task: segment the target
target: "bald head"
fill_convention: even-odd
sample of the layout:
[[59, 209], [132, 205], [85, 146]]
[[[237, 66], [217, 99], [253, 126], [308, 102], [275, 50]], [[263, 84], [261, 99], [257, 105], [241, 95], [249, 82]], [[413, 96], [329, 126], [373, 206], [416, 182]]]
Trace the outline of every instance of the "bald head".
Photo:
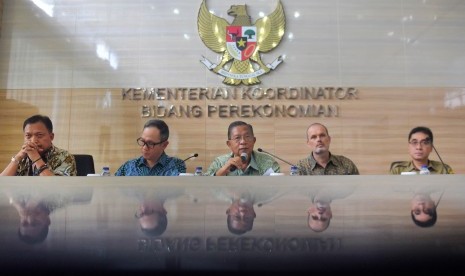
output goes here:
[[327, 136], [329, 136], [329, 133], [327, 127], [322, 124], [318, 123], [314, 123], [308, 126], [306, 134], [307, 134], [307, 142], [309, 139], [309, 131], [311, 128], [316, 126], [321, 127], [325, 130]]

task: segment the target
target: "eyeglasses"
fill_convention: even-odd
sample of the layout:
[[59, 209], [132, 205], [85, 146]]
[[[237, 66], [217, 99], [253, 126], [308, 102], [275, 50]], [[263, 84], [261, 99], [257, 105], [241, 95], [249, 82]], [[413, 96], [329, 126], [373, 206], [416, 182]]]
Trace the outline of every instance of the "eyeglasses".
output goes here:
[[427, 215], [432, 216], [433, 214], [433, 210], [430, 208], [425, 208], [419, 209], [421, 208], [416, 208], [412, 210], [412, 213], [416, 215], [421, 215], [422, 213], [422, 212]]
[[230, 141], [232, 141], [238, 144], [242, 141], [240, 140], [244, 140], [245, 142], [249, 142], [253, 141], [254, 137], [255, 136], [246, 135], [244, 136], [235, 136], [230, 139]]
[[415, 140], [409, 141], [409, 144], [416, 147], [417, 146], [420, 144], [422, 146], [427, 146], [431, 145], [431, 140], [427, 139], [419, 141]]
[[136, 211], [136, 212], [134, 216], [135, 218], [139, 219], [145, 216], [151, 215], [151, 214], [155, 213], [155, 210], [153, 209], [148, 209], [150, 210], [142, 211]]
[[153, 148], [157, 145], [164, 143], [166, 140], [156, 143], [151, 142], [149, 141], [145, 141], [141, 138], [139, 138], [136, 140], [138, 145], [142, 147], [145, 146], [147, 146], [149, 148]]
[[232, 215], [230, 216], [233, 221], [242, 221], [248, 223], [250, 223], [254, 221], [255, 217], [251, 215], [242, 216], [238, 215]]

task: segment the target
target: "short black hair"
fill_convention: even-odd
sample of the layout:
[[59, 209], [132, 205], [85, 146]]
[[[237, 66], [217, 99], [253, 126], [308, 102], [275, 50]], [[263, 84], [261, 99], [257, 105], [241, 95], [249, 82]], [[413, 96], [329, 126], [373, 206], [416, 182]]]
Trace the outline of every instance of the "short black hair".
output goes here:
[[418, 126], [418, 127], [413, 128], [410, 132], [408, 136], [408, 141], [410, 141], [412, 135], [419, 132], [423, 133], [429, 136], [431, 143], [433, 143], [433, 134], [431, 130], [427, 127], [422, 126]]
[[436, 208], [433, 208], [431, 216], [431, 219], [428, 220], [424, 222], [416, 220], [415, 216], [414, 215], [412, 210], [411, 213], [411, 217], [415, 225], [416, 225], [420, 227], [427, 228], [425, 227], [430, 227], [434, 226], [437, 220], [437, 215]]
[[47, 238], [49, 231], [49, 227], [48, 225], [44, 225], [42, 229], [40, 231], [37, 236], [23, 235], [19, 228], [17, 233], [20, 240], [25, 243], [28, 244], [37, 244], [42, 242]]
[[253, 129], [252, 125], [245, 123], [247, 122], [239, 121], [235, 121], [231, 123], [228, 128], [228, 140], [232, 139], [231, 138], [231, 133], [234, 128], [238, 126], [247, 126], [249, 129], [253, 137], [254, 135]]
[[168, 140], [169, 136], [169, 128], [167, 124], [163, 121], [158, 119], [154, 119], [147, 121], [144, 125], [143, 129], [151, 127], [155, 127], [155, 128], [159, 129], [160, 133], [160, 137], [161, 141], [165, 141]]
[[43, 123], [46, 127], [48, 129], [49, 133], [53, 133], [53, 126], [52, 122], [48, 116], [37, 114], [38, 115], [34, 115], [26, 119], [23, 124], [23, 130], [24, 132], [25, 127], [30, 124], [34, 124], [39, 122]]
[[149, 236], [159, 236], [163, 234], [166, 231], [168, 222], [166, 213], [159, 213], [159, 220], [157, 226], [154, 228], [142, 228], [141, 226], [141, 231], [145, 234]]
[[249, 231], [253, 228], [253, 219], [250, 223], [250, 229], [238, 229], [233, 227], [232, 225], [233, 217], [230, 215], [228, 215], [227, 218], [227, 226], [230, 233], [237, 235], [241, 235]]

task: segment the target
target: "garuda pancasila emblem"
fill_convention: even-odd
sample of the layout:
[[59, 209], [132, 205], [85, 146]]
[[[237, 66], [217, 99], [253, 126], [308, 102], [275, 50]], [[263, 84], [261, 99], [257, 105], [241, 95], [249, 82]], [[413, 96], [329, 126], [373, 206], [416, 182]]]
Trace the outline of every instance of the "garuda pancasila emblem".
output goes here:
[[261, 59], [260, 53], [266, 53], [272, 50], [280, 43], [285, 31], [285, 17], [282, 5], [279, 0], [276, 9], [270, 14], [257, 20], [252, 26], [251, 18], [248, 14], [246, 5], [234, 5], [226, 12], [235, 19], [230, 25], [228, 21], [209, 12], [206, 5], [206, 0], [203, 0], [199, 11], [198, 20], [198, 30], [200, 38], [209, 49], [222, 55], [221, 61], [218, 65], [211, 62], [204, 57], [201, 61], [206, 67], [216, 73], [225, 77], [223, 83], [230, 85], [240, 85], [238, 84], [252, 85], [260, 83], [259, 76], [266, 74], [275, 69], [283, 60], [281, 55], [271, 63], [265, 65]]

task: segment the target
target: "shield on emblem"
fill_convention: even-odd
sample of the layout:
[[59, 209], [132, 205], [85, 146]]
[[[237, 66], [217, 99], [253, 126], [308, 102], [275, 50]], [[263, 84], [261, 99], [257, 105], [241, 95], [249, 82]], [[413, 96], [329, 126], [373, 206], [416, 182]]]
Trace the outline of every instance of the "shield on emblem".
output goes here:
[[249, 59], [254, 53], [256, 48], [257, 40], [256, 26], [227, 26], [226, 35], [226, 39], [227, 49], [230, 55], [235, 59], [243, 61]]

